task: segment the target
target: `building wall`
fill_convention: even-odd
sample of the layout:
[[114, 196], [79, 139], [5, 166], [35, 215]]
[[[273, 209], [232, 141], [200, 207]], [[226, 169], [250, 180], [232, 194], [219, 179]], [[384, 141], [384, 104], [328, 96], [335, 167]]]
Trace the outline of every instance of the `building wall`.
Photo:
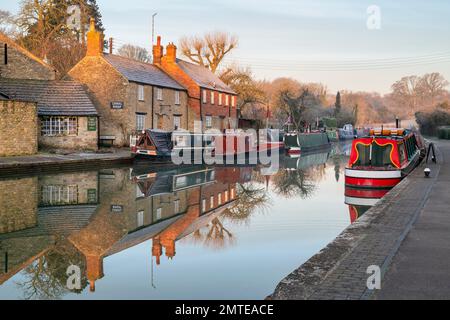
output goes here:
[[[95, 131], [88, 131], [88, 117], [76, 117], [78, 122], [78, 131], [76, 136], [46, 136], [42, 135], [41, 130], [41, 120], [39, 123], [38, 127], [39, 143], [39, 147], [54, 149], [62, 149], [85, 150], [91, 150], [96, 151], [98, 148], [98, 117], [97, 120], [97, 125]], [[43, 118], [40, 116], [40, 120]]]
[[17, 231], [33, 227], [37, 224], [37, 209], [38, 205], [37, 188], [37, 177], [27, 178], [7, 180], [0, 180], [0, 234]]
[[[203, 87], [201, 90], [202, 100], [201, 104], [202, 104], [203, 127], [206, 130], [205, 116], [212, 116], [212, 128], [221, 130], [230, 128], [233, 129], [237, 128], [237, 109], [235, 105], [233, 108], [232, 103], [233, 95], [227, 93], [205, 89]], [[207, 92], [206, 96], [207, 98], [205, 103], [203, 100], [203, 91]], [[223, 104], [219, 105], [219, 94], [223, 95], [222, 96], [222, 103]], [[214, 95], [214, 104], [211, 103], [211, 91]], [[230, 96], [229, 97], [228, 106], [226, 103], [226, 95]], [[228, 121], [231, 117], [232, 122]]]
[[[26, 54], [12, 45], [0, 39], [0, 76], [4, 78], [44, 80], [55, 80], [55, 71]], [[7, 64], [5, 64], [5, 43], [7, 46]]]
[[[114, 136], [115, 140], [114, 144], [117, 146], [125, 146], [128, 142], [128, 132], [130, 129], [130, 123], [134, 124], [135, 118], [135, 114], [130, 109], [128, 98], [130, 83], [119, 73], [101, 56], [89, 56], [80, 61], [73, 69], [69, 71], [69, 77], [78, 81], [85, 86], [92, 101], [96, 106], [100, 119], [100, 136]], [[124, 102], [124, 109], [112, 109], [111, 102]]]
[[[154, 106], [153, 104], [154, 113], [153, 128], [157, 128], [170, 131], [174, 130], [174, 116], [181, 116], [181, 127], [178, 129], [188, 129], [189, 125], [188, 103], [188, 99], [187, 92], [183, 91], [166, 88], [161, 88], [163, 93], [163, 100], [161, 101], [157, 99], [157, 95], [156, 93], [157, 87], [154, 87], [155, 93], [153, 100]], [[176, 90], [180, 92], [180, 104], [178, 105], [175, 104], [175, 94]]]
[[38, 122], [37, 117], [37, 107], [35, 103], [15, 101], [0, 101], [0, 156], [10, 156], [29, 155], [37, 153], [38, 146], [37, 131]]

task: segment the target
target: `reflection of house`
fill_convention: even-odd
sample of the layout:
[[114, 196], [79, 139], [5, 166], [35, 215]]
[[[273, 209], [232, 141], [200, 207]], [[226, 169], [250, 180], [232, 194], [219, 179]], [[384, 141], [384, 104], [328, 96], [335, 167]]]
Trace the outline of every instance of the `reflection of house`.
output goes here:
[[[159, 261], [162, 254], [170, 258], [174, 257], [176, 253], [175, 242], [202, 227], [233, 203], [236, 197], [236, 179], [241, 179], [240, 169], [228, 168], [202, 168], [194, 167], [189, 170], [181, 169], [175, 170], [171, 173], [148, 174], [146, 180], [143, 174], [131, 179], [129, 169], [102, 170], [101, 172], [84, 173], [80, 176], [69, 174], [41, 177], [33, 180], [40, 197], [36, 196], [35, 203], [36, 208], [39, 199], [41, 205], [30, 228], [7, 233], [0, 234], [0, 267], [4, 270], [0, 274], [0, 281], [5, 281], [38, 258], [46, 254], [49, 249], [59, 245], [57, 238], [63, 236], [84, 256], [86, 264], [86, 276], [90, 283], [91, 292], [95, 290], [95, 282], [104, 276], [103, 259], [148, 240], [152, 239], [152, 254]], [[71, 201], [72, 197], [50, 198], [46, 193], [49, 186], [76, 186], [79, 196], [77, 201]], [[171, 182], [170, 188], [149, 193], [153, 185], [159, 185], [158, 178]], [[98, 204], [90, 204], [87, 190], [91, 189], [98, 185], [97, 194]], [[181, 185], [178, 178], [183, 178]], [[148, 190], [142, 187], [147, 186]]]

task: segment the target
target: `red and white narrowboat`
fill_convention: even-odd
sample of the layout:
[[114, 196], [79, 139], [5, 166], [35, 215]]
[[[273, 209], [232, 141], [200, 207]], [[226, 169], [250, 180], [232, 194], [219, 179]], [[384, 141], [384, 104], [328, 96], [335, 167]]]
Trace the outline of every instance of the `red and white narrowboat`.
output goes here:
[[417, 166], [423, 158], [425, 154], [425, 145], [422, 138], [418, 133], [403, 129], [372, 129], [368, 136], [353, 140], [349, 163], [345, 172], [345, 180], [346, 186], [356, 188], [391, 188], [395, 186]]

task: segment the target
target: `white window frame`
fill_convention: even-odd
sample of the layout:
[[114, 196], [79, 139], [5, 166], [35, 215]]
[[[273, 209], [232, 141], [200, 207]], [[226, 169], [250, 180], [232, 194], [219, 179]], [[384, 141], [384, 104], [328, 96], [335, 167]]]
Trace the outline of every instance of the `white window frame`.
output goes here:
[[207, 102], [207, 90], [205, 90], [202, 91], [203, 93], [202, 101], [205, 105]]
[[228, 202], [228, 190], [224, 192], [224, 201], [227, 202]]
[[136, 114], [136, 130], [139, 131], [145, 130], [145, 125], [146, 115], [142, 114]]
[[210, 208], [213, 209], [214, 207], [214, 196], [211, 196], [210, 199]]
[[138, 100], [141, 101], [145, 101], [145, 95], [144, 86], [142, 85], [138, 85]]
[[52, 205], [54, 206], [59, 205], [63, 205], [78, 204], [78, 185], [44, 185], [41, 189], [41, 201], [43, 205]]
[[225, 106], [229, 106], [229, 96], [227, 93], [225, 96]]
[[175, 105], [179, 105], [181, 104], [180, 99], [180, 91], [176, 90], [175, 93]]
[[42, 117], [41, 120], [41, 136], [47, 136], [51, 137], [58, 136], [78, 136], [78, 117]]
[[205, 115], [205, 124], [206, 128], [212, 128], [212, 116], [207, 115], [206, 117]]
[[202, 212], [206, 212], [206, 199], [202, 199]]
[[232, 107], [235, 107], [236, 105], [236, 96], [232, 96]]
[[213, 91], [211, 91], [211, 96], [210, 94], [211, 102], [210, 102], [213, 106], [215, 103], [215, 92]]
[[223, 101], [222, 97], [222, 93], [218, 93], [218, 105], [221, 106], [222, 106], [222, 99]]
[[175, 130], [175, 128], [180, 129], [181, 127], [181, 116], [177, 115], [176, 114], [173, 118], [173, 126]]
[[145, 211], [141, 210], [137, 212], [137, 227], [141, 227], [144, 226], [144, 212]]
[[218, 196], [218, 206], [222, 205], [222, 193], [219, 193]]
[[161, 88], [157, 88], [156, 90], [157, 100], [159, 101], [163, 101], [163, 89]]
[[234, 199], [235, 195], [235, 190], [233, 189], [231, 189], [231, 199]]
[[161, 208], [157, 208], [156, 213], [156, 218], [157, 222], [159, 220], [161, 220], [162, 216], [162, 208], [160, 207]]

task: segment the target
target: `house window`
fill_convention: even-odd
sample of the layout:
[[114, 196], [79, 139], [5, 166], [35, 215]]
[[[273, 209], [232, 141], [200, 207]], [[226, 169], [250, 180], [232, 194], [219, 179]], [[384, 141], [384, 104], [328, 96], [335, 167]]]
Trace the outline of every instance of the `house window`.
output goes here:
[[207, 103], [207, 91], [205, 90], [201, 91], [203, 92], [202, 102], [205, 103]]
[[228, 202], [228, 191], [225, 191], [224, 194], [224, 201], [227, 202]]
[[41, 119], [41, 136], [76, 136], [78, 132], [78, 122], [76, 117], [45, 117]]
[[229, 106], [229, 95], [225, 95], [225, 105], [228, 106]]
[[211, 209], [214, 208], [214, 196], [211, 196], [210, 199], [210, 207]]
[[232, 96], [232, 107], [235, 107], [236, 105], [236, 97], [234, 96]]
[[174, 203], [174, 213], [177, 214], [179, 213], [180, 209], [180, 200], [175, 200]]
[[220, 93], [218, 94], [219, 100], [219, 102], [218, 103], [220, 107], [222, 104], [222, 93]]
[[206, 199], [202, 199], [202, 212], [206, 212]]
[[161, 220], [162, 216], [162, 208], [157, 208], [156, 213], [156, 218], [157, 220]]
[[44, 185], [41, 190], [41, 204], [44, 205], [52, 206], [65, 205], [78, 204], [78, 185]]
[[142, 227], [144, 224], [144, 211], [139, 211], [137, 214], [137, 227]]
[[163, 92], [161, 88], [157, 88], [157, 100], [162, 101], [163, 99]]
[[136, 114], [136, 130], [141, 131], [145, 129], [145, 115], [143, 114]]
[[214, 104], [215, 102], [215, 92], [213, 91], [211, 91], [211, 104]]
[[138, 85], [138, 100], [140, 101], [144, 101], [144, 86], [142, 85]]
[[180, 105], [180, 91], [175, 91], [175, 103], [176, 105]]
[[206, 116], [205, 119], [205, 124], [207, 128], [211, 128], [212, 126], [212, 116]]
[[234, 189], [231, 189], [231, 199], [234, 199], [235, 193], [234, 195], [235, 191]]
[[181, 126], [181, 117], [179, 116], [174, 116], [174, 129], [176, 130], [180, 128]]
[[222, 195], [220, 192], [218, 195], [218, 205], [220, 206], [222, 203]]

